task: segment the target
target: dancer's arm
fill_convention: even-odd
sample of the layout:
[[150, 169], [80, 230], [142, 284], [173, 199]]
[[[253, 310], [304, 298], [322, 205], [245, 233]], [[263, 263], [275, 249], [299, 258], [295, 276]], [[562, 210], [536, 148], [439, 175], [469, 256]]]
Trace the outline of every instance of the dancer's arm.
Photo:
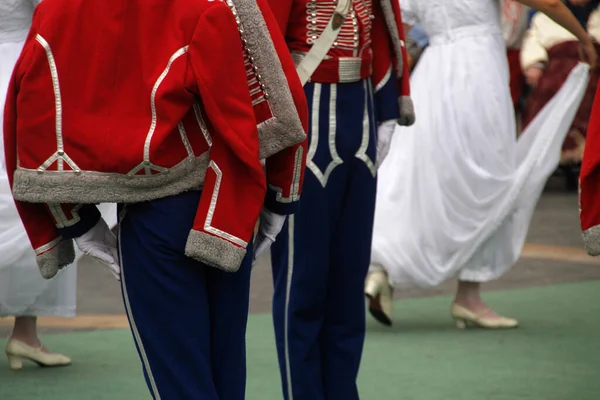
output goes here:
[[545, 14], [558, 24], [572, 33], [580, 41], [584, 55], [584, 61], [589, 63], [592, 68], [596, 65], [597, 55], [595, 48], [588, 34], [571, 12], [560, 0], [517, 0], [521, 3], [537, 10]]
[[520, 64], [525, 76], [527, 82], [531, 87], [536, 87], [539, 80], [543, 74], [546, 65], [548, 61], [548, 55], [546, 47], [544, 45], [544, 34], [545, 30], [541, 22], [550, 20], [542, 13], [536, 13], [531, 22], [531, 26], [526, 31], [522, 42], [520, 54]]

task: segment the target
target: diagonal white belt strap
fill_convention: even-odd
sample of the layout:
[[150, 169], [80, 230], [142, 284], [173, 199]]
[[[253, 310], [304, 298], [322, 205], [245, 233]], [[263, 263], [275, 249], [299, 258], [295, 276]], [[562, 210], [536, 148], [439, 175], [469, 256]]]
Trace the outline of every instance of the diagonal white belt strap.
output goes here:
[[318, 67], [336, 40], [346, 17], [350, 10], [351, 0], [339, 0], [332, 17], [324, 31], [315, 42], [300, 64], [296, 68], [303, 86], [305, 85]]

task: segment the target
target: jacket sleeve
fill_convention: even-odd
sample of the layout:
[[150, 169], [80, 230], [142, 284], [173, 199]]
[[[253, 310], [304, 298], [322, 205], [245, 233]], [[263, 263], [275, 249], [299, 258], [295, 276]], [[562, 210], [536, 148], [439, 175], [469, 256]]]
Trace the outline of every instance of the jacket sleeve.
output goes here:
[[548, 60], [548, 56], [546, 48], [543, 45], [540, 39], [540, 35], [542, 35], [542, 31], [538, 25], [539, 17], [545, 18], [541, 14], [537, 14], [533, 19], [531, 25], [527, 30], [524, 36], [520, 54], [520, 62], [522, 70], [524, 71], [538, 63], [546, 63]]
[[243, 48], [237, 21], [230, 8], [224, 2], [214, 2], [201, 16], [189, 49], [189, 62], [207, 118], [206, 122], [213, 134], [210, 159], [194, 224], [186, 245], [186, 255], [204, 263], [228, 271], [236, 271], [245, 257], [248, 244], [252, 237], [255, 225], [263, 205], [266, 187], [264, 174], [259, 157], [259, 139], [251, 96], [248, 90]]
[[[398, 124], [405, 126], [413, 125], [415, 118], [414, 108], [410, 95], [410, 75], [407, 51], [405, 41], [405, 36], [399, 3], [395, 0], [380, 0], [374, 3], [374, 17], [372, 35], [372, 43], [374, 56], [373, 63], [373, 78], [375, 87], [376, 107], [390, 107], [388, 99], [393, 93], [397, 99], [395, 103], [398, 110]], [[380, 122], [387, 119], [389, 112], [385, 111], [378, 111]], [[394, 81], [395, 88], [390, 88], [388, 80]]]
[[402, 75], [400, 85], [400, 104], [401, 120], [399, 123], [402, 125], [412, 125], [415, 120], [415, 114], [413, 104], [410, 95], [410, 70], [408, 60], [408, 52], [406, 46], [406, 33], [404, 30], [404, 25], [402, 19], [402, 15], [399, 7], [397, 7], [397, 15], [400, 38], [402, 59], [403, 59], [402, 68]]
[[[47, 279], [54, 277], [60, 269], [72, 263], [76, 257], [72, 241], [63, 239], [58, 230], [47, 206], [40, 203], [27, 203], [19, 201], [15, 201], [17, 209], [30, 241], [36, 255], [36, 260], [42, 276]], [[4, 113], [4, 122], [3, 126], [6, 166], [10, 187], [12, 188], [14, 181], [14, 176], [17, 166], [17, 138], [18, 120], [19, 88], [20, 80], [26, 71], [31, 42], [34, 38], [36, 33], [36, 27], [39, 16], [36, 10], [33, 19], [33, 24], [20, 57], [16, 64], [9, 84]]]
[[405, 42], [406, 38], [406, 34], [402, 18], [402, 14], [400, 9], [399, 2], [393, 0], [392, 4], [396, 18], [400, 40], [400, 46], [402, 65], [398, 65], [397, 67], [401, 75], [399, 84], [400, 98], [400, 120], [398, 121], [400, 125], [411, 126], [415, 120], [415, 113], [414, 108], [410, 94], [410, 73], [408, 59], [408, 54]]
[[[307, 137], [303, 141], [269, 157], [265, 160], [268, 187], [265, 202], [265, 206], [270, 210], [278, 214], [287, 215], [295, 213], [298, 208], [304, 177], [306, 159]], [[298, 114], [305, 134], [308, 129], [308, 107], [303, 88], [298, 76], [284, 38], [285, 28], [292, 4], [292, 0], [271, 1], [259, 0], [258, 3], [270, 35], [294, 103], [289, 106]], [[270, 3], [275, 15], [269, 8]]]
[[600, 255], [600, 85], [596, 94], [587, 132], [586, 142], [580, 174], [580, 188], [579, 197], [580, 219], [584, 245], [586, 251], [589, 255], [596, 256]]
[[374, 91], [375, 115], [378, 123], [401, 118], [400, 117], [399, 88], [395, 72], [395, 68], [393, 56], [394, 51], [380, 5], [376, 1], [373, 5], [374, 20], [372, 31], [372, 42], [374, 56], [373, 69], [373, 75], [372, 75]]

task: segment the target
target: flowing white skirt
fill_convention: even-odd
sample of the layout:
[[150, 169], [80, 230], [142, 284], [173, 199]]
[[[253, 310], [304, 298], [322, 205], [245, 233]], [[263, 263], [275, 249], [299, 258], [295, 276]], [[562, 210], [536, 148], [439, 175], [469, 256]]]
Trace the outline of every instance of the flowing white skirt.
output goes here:
[[[37, 267], [35, 255], [15, 207], [5, 169], [3, 135], [0, 141], [0, 316], [55, 316], [70, 317], [75, 315], [76, 303], [76, 283], [77, 275], [76, 264], [82, 254], [77, 250], [76, 263], [63, 270], [52, 280], [43, 279]], [[8, 84], [15, 64], [20, 54], [23, 43], [0, 43], [0, 110], [4, 110], [4, 105]], [[116, 205], [103, 204], [99, 208], [110, 227], [117, 223]], [[0, 133], [3, 125], [3, 112], [0, 112]]]
[[393, 286], [400, 288], [435, 286], [459, 272], [462, 280], [485, 282], [501, 276], [516, 262], [522, 250], [532, 215], [547, 179], [558, 165], [562, 143], [584, 94], [588, 79], [588, 66], [582, 63], [574, 69], [566, 83], [517, 141], [512, 103], [509, 92], [507, 62], [501, 37], [493, 37], [488, 40], [464, 40], [451, 44], [433, 45], [426, 50], [411, 78], [411, 88], [418, 120], [413, 127], [398, 127], [388, 157], [380, 168], [371, 263], [386, 268]]

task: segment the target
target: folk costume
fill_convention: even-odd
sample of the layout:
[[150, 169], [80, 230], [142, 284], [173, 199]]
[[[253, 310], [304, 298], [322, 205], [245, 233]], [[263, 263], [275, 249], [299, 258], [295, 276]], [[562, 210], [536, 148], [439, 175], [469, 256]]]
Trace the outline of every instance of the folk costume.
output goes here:
[[393, 141], [389, 156], [381, 167], [374, 228], [372, 262], [374, 268], [384, 268], [389, 278], [389, 284], [397, 288], [433, 287], [456, 274], [465, 282], [485, 282], [498, 278], [508, 270], [519, 257], [535, 207], [548, 177], [557, 167], [562, 143], [585, 91], [589, 68], [583, 64], [574, 69], [561, 89], [532, 122], [517, 141], [514, 112], [509, 87], [509, 73], [500, 21], [499, 5], [496, 0], [460, 0], [449, 2], [438, 0], [404, 0], [401, 5], [407, 24], [420, 24], [428, 34], [430, 43], [412, 75], [411, 82], [418, 116], [417, 123], [409, 128], [398, 128], [397, 136], [403, 141]]
[[599, 88], [597, 88], [589, 122], [587, 134], [587, 139], [582, 161], [579, 185], [579, 191], [580, 219], [584, 245], [587, 253], [592, 256], [600, 256], [600, 209], [598, 200], [600, 197], [600, 95]]
[[309, 143], [303, 197], [297, 213], [291, 217], [271, 250], [274, 284], [273, 314], [284, 399], [358, 399], [356, 381], [363, 347], [365, 324], [363, 287], [369, 263], [378, 161], [375, 154], [384, 155], [396, 123], [411, 124], [414, 118], [408, 83], [408, 67], [401, 16], [397, 0], [270, 0], [271, 5], [296, 65], [309, 105]]
[[[155, 399], [245, 399], [245, 332], [248, 310], [253, 231], [263, 205], [276, 214], [293, 213], [299, 199], [303, 176], [305, 149], [306, 104], [299, 81], [274, 17], [263, 0], [149, 0], [116, 1], [54, 0], [40, 4], [34, 16], [34, 22], [10, 83], [4, 123], [7, 169], [19, 212], [35, 251], [42, 276], [50, 278], [74, 260], [73, 242], [85, 237], [107, 245], [110, 241], [94, 203], [120, 202], [119, 255], [124, 302], [149, 389]], [[266, 158], [267, 180], [260, 162]]]
[[[0, 160], [0, 316], [47, 316], [74, 317], [76, 308], [76, 288], [77, 272], [76, 268], [70, 268], [51, 280], [43, 279], [40, 275], [35, 255], [16, 208], [6, 172], [4, 156]], [[19, 0], [0, 0], [0, 110], [4, 110], [5, 99], [13, 69], [21, 52], [30, 27], [35, 6], [42, 0], [23, 1]], [[104, 217], [110, 225], [116, 225], [116, 210], [114, 205], [102, 205], [101, 209]], [[4, 153], [3, 139], [0, 139], [0, 152]], [[0, 131], [2, 130], [3, 113], [0, 111]]]

